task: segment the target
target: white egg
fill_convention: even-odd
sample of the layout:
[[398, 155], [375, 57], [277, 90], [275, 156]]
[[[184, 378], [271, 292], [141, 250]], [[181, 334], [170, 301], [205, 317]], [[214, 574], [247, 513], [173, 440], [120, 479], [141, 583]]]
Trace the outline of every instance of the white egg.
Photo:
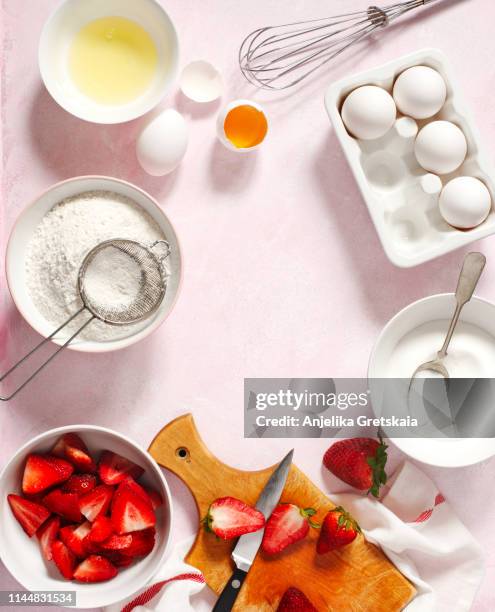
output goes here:
[[441, 109], [445, 102], [447, 93], [447, 89], [446, 84], [442, 76], [435, 70], [426, 66], [415, 66], [404, 71], [396, 80], [393, 91], [393, 96], [396, 104], [401, 113], [412, 117], [416, 119], [425, 119], [433, 116]]
[[395, 123], [396, 115], [396, 107], [392, 96], [386, 91], [380, 87], [367, 85], [360, 87], [349, 94], [344, 102], [341, 115], [344, 123], [348, 131], [354, 136], [359, 139], [366, 140], [370, 140], [379, 138], [386, 134]]
[[181, 114], [173, 109], [167, 109], [150, 121], [141, 132], [137, 139], [136, 150], [138, 160], [140, 164], [147, 173], [154, 176], [162, 176], [170, 173], [179, 165], [185, 154], [188, 142], [188, 131], [186, 122]]
[[471, 229], [482, 223], [486, 218], [491, 210], [492, 202], [490, 192], [483, 182], [473, 177], [462, 176], [453, 179], [447, 183], [440, 194], [439, 205], [441, 214], [447, 223], [459, 229]]
[[467, 152], [467, 144], [466, 139], [461, 129], [451, 122], [445, 121], [434, 121], [424, 126], [420, 131], [415, 142], [415, 153], [418, 163], [427, 171], [437, 174], [446, 174], [455, 171], [464, 162]]

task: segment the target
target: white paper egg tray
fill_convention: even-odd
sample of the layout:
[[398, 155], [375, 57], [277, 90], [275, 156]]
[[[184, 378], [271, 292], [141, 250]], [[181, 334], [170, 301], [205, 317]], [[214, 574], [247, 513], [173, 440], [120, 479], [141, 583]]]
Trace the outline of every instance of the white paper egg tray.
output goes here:
[[[435, 49], [426, 49], [402, 57], [371, 70], [341, 80], [329, 86], [325, 98], [325, 105], [331, 121], [368, 209], [385, 251], [391, 262], [400, 267], [412, 267], [495, 233], [495, 215], [493, 207], [495, 197], [494, 173], [482, 148], [479, 135], [448, 60], [443, 53]], [[454, 172], [440, 177], [444, 185], [454, 177], [466, 175], [476, 177], [485, 183], [492, 195], [492, 209], [486, 220], [479, 226], [468, 231], [460, 231], [448, 225], [439, 214], [438, 196], [425, 193], [421, 186], [421, 177], [428, 173], [417, 163], [414, 153], [415, 136], [401, 134], [404, 130], [398, 130], [394, 127], [380, 139], [368, 141], [360, 141], [349, 135], [343, 123], [340, 112], [344, 100], [351, 91], [363, 85], [379, 85], [391, 93], [396, 78], [406, 69], [416, 65], [430, 66], [442, 75], [447, 85], [447, 99], [442, 109], [434, 117], [417, 121], [420, 130], [428, 122], [440, 119], [451, 121], [462, 129], [468, 142], [468, 153], [462, 166]]]

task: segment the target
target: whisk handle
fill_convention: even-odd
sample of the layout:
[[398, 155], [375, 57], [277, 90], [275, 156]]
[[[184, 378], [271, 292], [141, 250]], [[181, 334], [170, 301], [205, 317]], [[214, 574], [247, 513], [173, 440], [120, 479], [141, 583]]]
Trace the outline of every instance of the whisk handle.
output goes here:
[[[47, 359], [27, 378], [9, 395], [5, 397], [0, 396], [0, 401], [9, 401], [35, 378], [40, 371], [46, 366], [65, 348], [69, 345], [72, 340], [95, 318], [93, 314], [75, 333], [70, 336], [66, 342], [62, 345]], [[17, 362], [5, 373], [0, 378], [0, 383], [4, 380], [22, 364], [38, 351], [43, 346], [48, 342], [60, 331], [70, 323], [75, 318], [87, 308], [83, 306], [61, 325], [39, 343]]]

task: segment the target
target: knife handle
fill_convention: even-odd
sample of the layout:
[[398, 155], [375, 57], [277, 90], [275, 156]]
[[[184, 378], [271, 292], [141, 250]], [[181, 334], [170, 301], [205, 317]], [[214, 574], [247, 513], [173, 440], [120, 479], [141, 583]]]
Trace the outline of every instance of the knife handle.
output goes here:
[[212, 611], [213, 612], [230, 612], [234, 605], [247, 574], [248, 573], [240, 569], [236, 568], [234, 572], [223, 590]]

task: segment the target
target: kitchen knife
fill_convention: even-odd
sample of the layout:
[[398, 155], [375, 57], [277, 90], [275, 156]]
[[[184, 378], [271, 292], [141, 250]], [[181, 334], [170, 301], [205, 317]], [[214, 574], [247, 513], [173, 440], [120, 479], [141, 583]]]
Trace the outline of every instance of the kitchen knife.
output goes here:
[[[238, 541], [231, 555], [236, 566], [235, 570], [221, 594], [212, 612], [231, 612], [243, 583], [255, 558], [263, 538], [264, 530], [259, 531], [241, 536]], [[279, 501], [287, 480], [292, 461], [293, 451], [292, 449], [281, 462], [270, 477], [257, 500], [256, 507], [264, 516], [268, 520]]]

